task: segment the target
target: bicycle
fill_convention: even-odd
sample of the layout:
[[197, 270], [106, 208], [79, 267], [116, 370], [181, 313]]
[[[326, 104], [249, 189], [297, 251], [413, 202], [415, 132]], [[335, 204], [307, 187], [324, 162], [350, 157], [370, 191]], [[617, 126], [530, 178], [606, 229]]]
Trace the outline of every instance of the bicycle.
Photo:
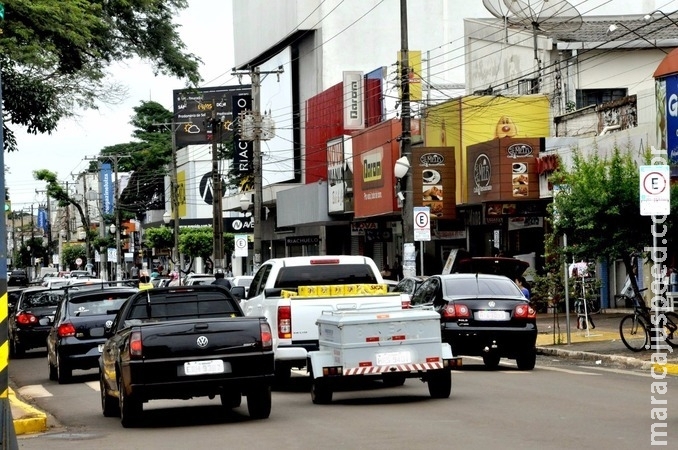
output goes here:
[[[630, 299], [633, 305], [635, 311], [631, 314], [625, 315], [621, 320], [619, 329], [621, 339], [625, 346], [630, 350], [636, 352], [651, 348], [651, 334], [654, 327], [651, 315], [651, 309], [647, 307], [643, 299], [639, 294]], [[678, 314], [670, 311], [668, 312], [662, 312], [664, 318], [659, 319], [657, 328], [663, 329], [664, 337], [665, 342], [672, 348], [678, 347]]]

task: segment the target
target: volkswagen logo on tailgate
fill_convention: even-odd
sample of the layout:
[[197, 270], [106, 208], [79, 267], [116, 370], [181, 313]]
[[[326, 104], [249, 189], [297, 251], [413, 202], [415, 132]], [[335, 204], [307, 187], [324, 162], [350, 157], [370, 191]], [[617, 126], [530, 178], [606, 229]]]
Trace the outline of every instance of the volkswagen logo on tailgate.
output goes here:
[[492, 308], [496, 306], [496, 305], [495, 301], [489, 301], [488, 304], [488, 306]]
[[208, 344], [208, 340], [206, 336], [199, 336], [197, 339], [197, 343], [198, 347], [203, 348], [205, 348]]

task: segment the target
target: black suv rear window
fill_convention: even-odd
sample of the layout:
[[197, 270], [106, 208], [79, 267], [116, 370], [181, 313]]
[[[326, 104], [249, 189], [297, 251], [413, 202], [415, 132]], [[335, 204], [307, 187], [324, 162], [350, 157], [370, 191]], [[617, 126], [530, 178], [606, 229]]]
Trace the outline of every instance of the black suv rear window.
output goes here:
[[73, 298], [68, 302], [68, 313], [75, 316], [110, 315], [115, 313], [132, 294], [128, 292], [104, 293], [93, 295], [82, 296]]
[[28, 293], [24, 292], [24, 294], [21, 306], [24, 309], [40, 307], [47, 307], [56, 306], [64, 296], [64, 291], [44, 291], [42, 292], [36, 292]]

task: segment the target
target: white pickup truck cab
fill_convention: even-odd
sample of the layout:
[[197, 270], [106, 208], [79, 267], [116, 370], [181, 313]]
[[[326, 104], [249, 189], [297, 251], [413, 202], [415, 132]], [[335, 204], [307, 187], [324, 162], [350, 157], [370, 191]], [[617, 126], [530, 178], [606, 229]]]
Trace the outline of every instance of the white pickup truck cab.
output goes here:
[[[409, 299], [399, 293], [370, 293], [380, 291], [383, 280], [374, 261], [368, 257], [348, 255], [316, 256], [276, 258], [264, 262], [254, 276], [246, 299], [240, 303], [247, 316], [264, 316], [272, 327], [276, 374], [278, 381], [283, 381], [290, 376], [291, 368], [305, 368], [309, 351], [319, 350], [319, 340], [317, 320], [325, 311], [354, 311], [376, 308], [409, 307]], [[321, 294], [307, 294], [317, 289]]]

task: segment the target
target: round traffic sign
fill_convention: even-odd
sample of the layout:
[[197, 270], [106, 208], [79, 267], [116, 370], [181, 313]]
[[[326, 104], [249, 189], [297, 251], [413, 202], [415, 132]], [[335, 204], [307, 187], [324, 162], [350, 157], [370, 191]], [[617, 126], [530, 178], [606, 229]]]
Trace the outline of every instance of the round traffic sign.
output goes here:
[[234, 243], [235, 247], [239, 249], [242, 249], [247, 247], [247, 239], [245, 238], [237, 238]]
[[417, 212], [415, 216], [415, 224], [420, 228], [424, 228], [428, 227], [429, 223], [429, 214], [426, 212]]
[[658, 195], [662, 193], [667, 187], [668, 183], [663, 173], [657, 171], [653, 171], [646, 174], [642, 182], [643, 188], [647, 194], [652, 195]]
[[82, 264], [83, 262], [84, 261], [80, 258], [77, 258], [75, 261], [75, 262], [78, 266]]

